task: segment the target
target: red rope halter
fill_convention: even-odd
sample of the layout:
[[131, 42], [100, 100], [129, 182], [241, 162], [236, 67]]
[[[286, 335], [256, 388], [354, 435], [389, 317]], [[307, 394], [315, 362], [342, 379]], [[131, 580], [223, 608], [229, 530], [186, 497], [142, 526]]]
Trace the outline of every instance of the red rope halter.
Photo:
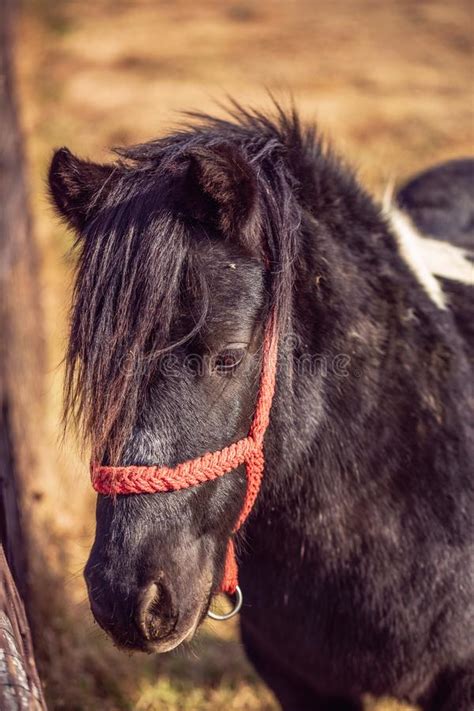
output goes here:
[[[267, 325], [264, 340], [262, 366], [258, 398], [253, 419], [248, 436], [216, 452], [207, 453], [200, 457], [179, 464], [173, 468], [162, 466], [103, 466], [91, 464], [91, 478], [94, 489], [99, 493], [107, 495], [152, 493], [176, 491], [216, 479], [242, 464], [246, 464], [247, 488], [243, 507], [233, 531], [237, 531], [251, 512], [260, 488], [264, 467], [263, 439], [268, 426], [275, 385], [277, 353], [277, 332], [275, 318], [271, 315]], [[238, 583], [238, 573], [233, 540], [229, 538], [226, 560], [221, 588], [222, 592], [233, 594]]]

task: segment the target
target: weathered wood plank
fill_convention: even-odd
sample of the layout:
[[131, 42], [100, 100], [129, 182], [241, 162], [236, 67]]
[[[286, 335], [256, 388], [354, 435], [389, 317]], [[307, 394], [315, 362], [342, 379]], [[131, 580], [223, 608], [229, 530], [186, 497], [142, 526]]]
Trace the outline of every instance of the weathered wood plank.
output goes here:
[[35, 385], [37, 381], [40, 325], [38, 314], [37, 256], [31, 232], [23, 164], [22, 141], [14, 90], [13, 51], [13, 22], [16, 0], [0, 0], [0, 711], [42, 711], [46, 708], [35, 664], [31, 636], [23, 602], [27, 598], [28, 580], [27, 551], [25, 530], [27, 477], [34, 470], [36, 437], [32, 426], [37, 399]]
[[7, 563], [2, 546], [0, 547], [0, 711], [44, 711], [46, 707], [43, 696], [41, 686], [36, 669], [28, 623], [23, 604], [16, 588]]

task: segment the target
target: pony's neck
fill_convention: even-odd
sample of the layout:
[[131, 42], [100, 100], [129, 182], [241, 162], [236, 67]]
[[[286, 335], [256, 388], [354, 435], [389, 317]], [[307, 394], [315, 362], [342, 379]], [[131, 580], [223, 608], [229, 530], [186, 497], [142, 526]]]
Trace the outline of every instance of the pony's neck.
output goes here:
[[[395, 450], [402, 415], [413, 395], [398, 382], [400, 375], [399, 361], [401, 350], [415, 361], [426, 346], [416, 322], [416, 312], [426, 315], [432, 307], [399, 256], [396, 243], [378, 207], [350, 176], [337, 181], [332, 172], [304, 209], [294, 283], [291, 324], [282, 340], [277, 386], [266, 450], [267, 472], [263, 501], [291, 515], [297, 499], [299, 510], [336, 505], [343, 491], [352, 490], [351, 502], [358, 500], [359, 472], [367, 476], [376, 471], [378, 458], [383, 456], [379, 443], [373, 441], [374, 425], [381, 416], [380, 404], [389, 396], [389, 388], [394, 387], [394, 412], [385, 414], [390, 432], [383, 447]], [[385, 467], [383, 476], [390, 476], [390, 467]]]

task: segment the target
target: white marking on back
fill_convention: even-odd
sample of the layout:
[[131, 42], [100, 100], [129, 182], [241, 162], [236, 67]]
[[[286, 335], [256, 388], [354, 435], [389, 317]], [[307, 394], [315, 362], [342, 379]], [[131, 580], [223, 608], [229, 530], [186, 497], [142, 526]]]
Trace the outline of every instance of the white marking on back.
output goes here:
[[401, 254], [432, 301], [441, 309], [445, 309], [447, 305], [445, 295], [442, 290], [441, 284], [436, 277], [442, 277], [454, 280], [469, 285], [474, 285], [474, 263], [467, 258], [470, 254], [468, 250], [463, 249], [448, 242], [439, 240], [424, 236], [420, 233], [409, 216], [398, 209], [392, 204], [386, 213], [396, 236]]

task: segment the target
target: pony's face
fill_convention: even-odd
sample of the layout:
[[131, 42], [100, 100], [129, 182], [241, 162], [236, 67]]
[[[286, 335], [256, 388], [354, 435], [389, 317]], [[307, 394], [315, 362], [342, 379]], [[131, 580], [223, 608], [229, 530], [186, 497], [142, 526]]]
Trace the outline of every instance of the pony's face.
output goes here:
[[[55, 154], [50, 172], [50, 186], [55, 205], [79, 234], [80, 253], [68, 355], [67, 408], [78, 416], [92, 445], [93, 458], [107, 464], [173, 465], [220, 449], [248, 434], [258, 391], [263, 330], [268, 306], [264, 267], [256, 237], [259, 231], [257, 183], [248, 165], [229, 146], [222, 146], [160, 161], [145, 158], [130, 165], [101, 166], [78, 160], [63, 148]], [[100, 625], [123, 647], [166, 652], [191, 636], [207, 612], [212, 594], [219, 589], [228, 539], [242, 506], [245, 493], [245, 473], [242, 466], [217, 480], [177, 492], [110, 497], [98, 496], [96, 536], [85, 571], [92, 611]]]

